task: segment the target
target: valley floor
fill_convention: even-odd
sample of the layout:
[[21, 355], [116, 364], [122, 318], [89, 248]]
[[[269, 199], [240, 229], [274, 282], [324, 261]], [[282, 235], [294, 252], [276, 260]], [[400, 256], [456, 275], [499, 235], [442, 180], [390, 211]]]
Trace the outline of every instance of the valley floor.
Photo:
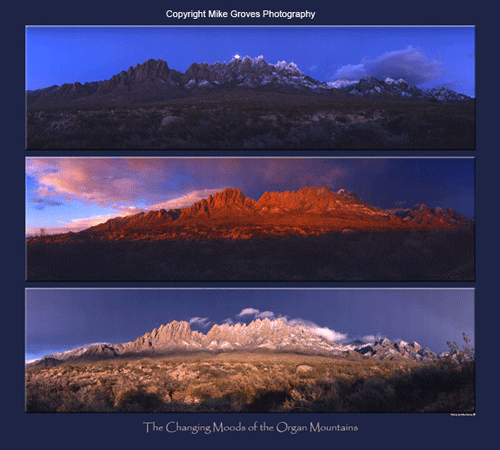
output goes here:
[[475, 239], [473, 230], [449, 230], [445, 231], [411, 231], [332, 233], [317, 236], [301, 237], [296, 236], [240, 239], [185, 239], [120, 241], [45, 242], [41, 239], [33, 239], [27, 243], [27, 280], [32, 281], [350, 281], [473, 281], [475, 276], [474, 255]]
[[221, 91], [208, 96], [174, 99], [160, 104], [97, 106], [27, 110], [27, 149], [295, 149], [475, 149], [475, 107], [473, 102], [443, 104], [428, 102], [384, 102], [362, 99], [340, 100], [314, 95], [261, 92], [244, 93], [231, 91]]
[[26, 412], [449, 412], [474, 412], [474, 365], [427, 364], [397, 360], [376, 360], [352, 354], [345, 357], [334, 357], [256, 352], [236, 353], [200, 353], [142, 358], [127, 358], [74, 364], [68, 363], [48, 368], [26, 368]]

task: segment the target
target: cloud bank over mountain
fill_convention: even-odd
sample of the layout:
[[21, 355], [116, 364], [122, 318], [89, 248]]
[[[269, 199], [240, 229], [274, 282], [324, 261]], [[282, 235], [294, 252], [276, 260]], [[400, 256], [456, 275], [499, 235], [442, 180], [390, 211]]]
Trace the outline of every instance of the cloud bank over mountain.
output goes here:
[[345, 65], [339, 68], [334, 75], [334, 79], [358, 80], [366, 76], [372, 76], [381, 79], [389, 78], [396, 79], [403, 79], [410, 84], [418, 85], [438, 79], [442, 76], [442, 62], [429, 58], [418, 48], [408, 45], [407, 49], [386, 52], [374, 58], [363, 58], [361, 62], [357, 64], [351, 64]]

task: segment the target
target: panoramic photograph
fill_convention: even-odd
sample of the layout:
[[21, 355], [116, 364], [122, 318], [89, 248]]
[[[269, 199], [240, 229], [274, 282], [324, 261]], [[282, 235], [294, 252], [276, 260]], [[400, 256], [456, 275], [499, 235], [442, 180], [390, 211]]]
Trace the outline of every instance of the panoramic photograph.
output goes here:
[[26, 149], [400, 149], [475, 149], [475, 30], [474, 26], [290, 27], [74, 27], [26, 26]]
[[63, 412], [322, 412], [475, 413], [474, 289], [51, 289], [26, 289], [26, 411], [30, 413]]
[[473, 281], [475, 271], [474, 158], [188, 158], [28, 157], [26, 161], [26, 237], [27, 281], [359, 281]]

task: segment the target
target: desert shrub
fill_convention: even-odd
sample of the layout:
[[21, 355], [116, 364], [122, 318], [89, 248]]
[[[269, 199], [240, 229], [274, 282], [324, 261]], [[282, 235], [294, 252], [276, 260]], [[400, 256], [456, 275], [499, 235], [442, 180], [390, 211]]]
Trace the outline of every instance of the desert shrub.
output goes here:
[[376, 124], [354, 124], [340, 131], [340, 132], [336, 137], [334, 147], [341, 149], [378, 149], [386, 147], [386, 135], [381, 127]]
[[274, 412], [280, 409], [281, 406], [286, 402], [291, 400], [291, 395], [289, 391], [279, 390], [259, 390], [254, 397], [250, 403], [246, 405], [245, 410], [249, 412]]
[[337, 122], [341, 123], [346, 124], [351, 122], [351, 119], [345, 114], [339, 114], [341, 115], [337, 115], [335, 119], [336, 119]]
[[471, 341], [467, 334], [464, 332], [462, 336], [464, 342], [461, 348], [457, 342], [452, 342], [448, 341], [447, 343], [449, 350], [447, 357], [445, 358], [445, 362], [453, 364], [454, 363], [466, 366], [474, 364], [475, 360], [475, 349], [471, 345]]
[[162, 410], [163, 402], [156, 394], [151, 393], [147, 393], [138, 388], [134, 388], [118, 393], [115, 398], [114, 405], [118, 412], [153, 412]]

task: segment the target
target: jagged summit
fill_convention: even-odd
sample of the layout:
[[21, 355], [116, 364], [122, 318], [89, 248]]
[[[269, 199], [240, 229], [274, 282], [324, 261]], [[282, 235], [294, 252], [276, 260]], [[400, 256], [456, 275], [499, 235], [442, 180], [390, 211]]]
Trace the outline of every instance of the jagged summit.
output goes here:
[[328, 340], [317, 331], [315, 326], [300, 322], [291, 324], [281, 317], [273, 320], [266, 318], [254, 320], [248, 324], [243, 323], [215, 325], [205, 334], [191, 329], [188, 322], [175, 320], [152, 330], [130, 342], [115, 344], [97, 344], [67, 352], [49, 355], [38, 361], [28, 364], [34, 366], [55, 365], [68, 362], [97, 360], [138, 355], [143, 356], [153, 356], [184, 351], [254, 351], [262, 350], [277, 352], [290, 352], [331, 356], [343, 356], [362, 355], [379, 359], [407, 359], [426, 362], [438, 359], [438, 355], [428, 349], [424, 349], [416, 343], [409, 344], [403, 341], [395, 343], [386, 338], [381, 338], [370, 344], [357, 342], [345, 345]]
[[466, 100], [470, 98], [446, 88], [440, 88], [423, 91], [401, 79], [397, 80], [390, 78], [379, 80], [373, 77], [366, 77], [356, 81], [342, 79], [327, 83], [316, 80], [304, 74], [294, 62], [279, 61], [273, 65], [265, 61], [264, 55], [253, 57], [233, 57], [230, 62], [202, 63], [195, 62], [183, 73], [169, 67], [168, 63], [162, 59], [150, 59], [121, 72], [106, 80], [82, 83], [77, 82], [26, 92], [27, 103], [29, 107], [36, 108], [98, 104], [103, 103], [160, 101], [215, 89], [226, 88], [236, 89], [245, 88], [285, 91], [297, 91], [338, 95], [340, 91], [365, 97], [375, 97], [379, 96], [433, 100], [441, 102]]
[[188, 239], [247, 239], [253, 237], [282, 236], [296, 235], [301, 236], [325, 234], [331, 232], [410, 230], [433, 230], [471, 228], [475, 222], [451, 209], [435, 208], [419, 205], [412, 209], [395, 208], [386, 210], [375, 207], [361, 200], [356, 194], [343, 189], [333, 192], [326, 186], [319, 188], [312, 186], [300, 188], [296, 191], [266, 192], [257, 200], [245, 196], [241, 189], [228, 188], [196, 202], [190, 207], [167, 210], [163, 209], [114, 218], [80, 232], [28, 238], [33, 242], [41, 240], [49, 242], [81, 241], [94, 240]]
[[268, 64], [262, 55], [255, 58], [248, 57], [234, 58], [228, 63], [194, 63], [183, 73], [170, 68], [167, 62], [161, 59], [151, 59], [123, 71], [107, 80], [90, 82], [82, 84], [78, 82], [26, 92], [28, 106], [35, 107], [62, 106], [65, 102], [69, 105], [116, 102], [125, 100], [133, 102], [165, 99], [184, 96], [200, 90], [223, 88], [265, 88], [301, 90], [318, 92], [329, 89], [326, 83], [321, 83], [303, 74], [295, 63], [282, 61], [275, 64]]

